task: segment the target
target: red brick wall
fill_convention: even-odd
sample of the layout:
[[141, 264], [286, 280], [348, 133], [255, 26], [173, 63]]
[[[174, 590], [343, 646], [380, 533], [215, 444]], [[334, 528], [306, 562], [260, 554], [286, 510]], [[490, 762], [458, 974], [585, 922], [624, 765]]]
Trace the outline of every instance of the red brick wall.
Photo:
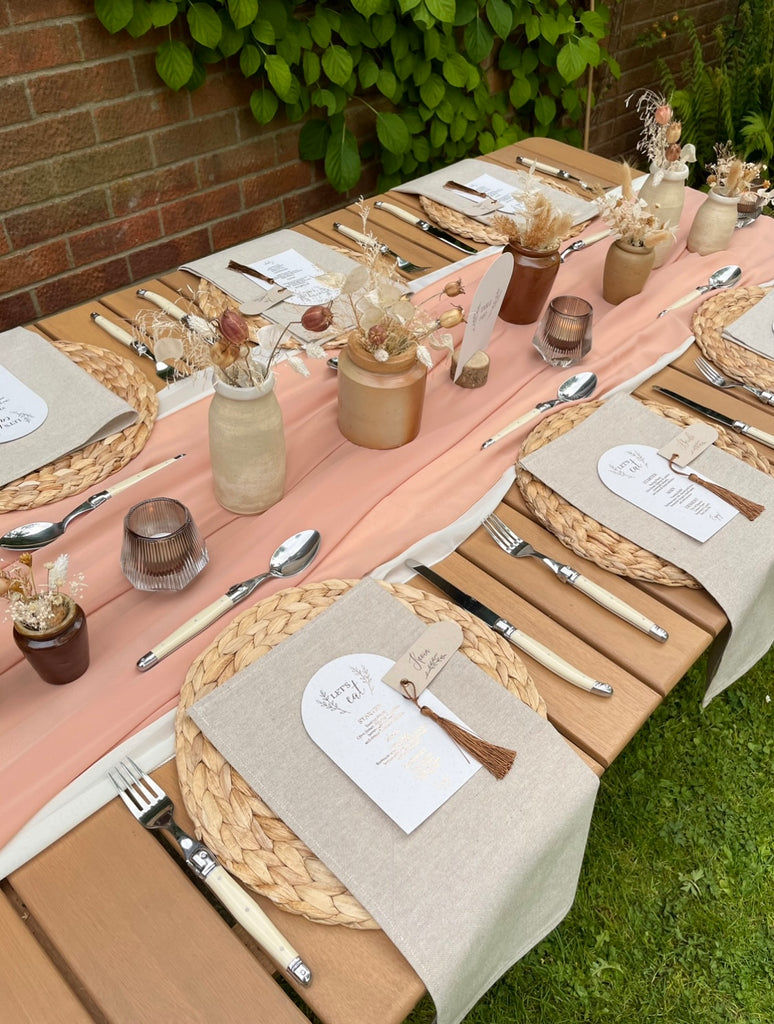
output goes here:
[[[179, 266], [183, 262], [341, 206], [346, 199], [327, 184], [322, 168], [297, 159], [298, 125], [257, 126], [247, 106], [251, 88], [237, 75], [215, 71], [199, 91], [173, 93], [158, 79], [154, 66], [155, 37], [132, 40], [125, 32], [111, 37], [94, 17], [91, 0], [0, 0], [0, 330], [27, 322]], [[376, 170], [368, 166], [358, 191], [375, 191]], [[354, 121], [350, 124], [359, 135], [366, 129]]]

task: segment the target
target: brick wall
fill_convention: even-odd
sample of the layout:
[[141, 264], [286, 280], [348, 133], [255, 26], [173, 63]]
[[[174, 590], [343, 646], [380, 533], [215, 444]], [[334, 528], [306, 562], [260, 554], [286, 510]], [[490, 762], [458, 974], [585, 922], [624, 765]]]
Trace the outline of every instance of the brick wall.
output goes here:
[[[154, 36], [133, 40], [124, 32], [111, 37], [95, 18], [90, 0], [0, 0], [0, 329], [7, 329], [174, 268], [183, 262], [341, 206], [346, 198], [327, 185], [322, 168], [297, 159], [298, 125], [280, 124], [262, 129], [253, 119], [247, 103], [251, 88], [240, 76], [216, 71], [198, 91], [173, 93], [159, 80], [154, 67]], [[358, 191], [375, 191], [376, 169], [368, 165]], [[366, 118], [358, 125], [355, 110], [350, 125], [360, 137], [367, 129]]]

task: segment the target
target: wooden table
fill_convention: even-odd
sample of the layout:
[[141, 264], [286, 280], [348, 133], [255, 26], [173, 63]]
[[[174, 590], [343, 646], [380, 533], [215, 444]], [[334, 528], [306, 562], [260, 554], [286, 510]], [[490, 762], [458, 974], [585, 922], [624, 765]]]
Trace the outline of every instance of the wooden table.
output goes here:
[[[271, 966], [248, 937], [222, 917], [193, 883], [170, 848], [139, 827], [116, 799], [1, 882], [0, 915], [6, 940], [0, 971], [0, 1020], [11, 1022], [100, 1022], [116, 1024], [190, 1020], [222, 1023], [250, 1018], [272, 1024], [289, 1024], [307, 1019], [272, 976]], [[669, 629], [670, 642], [660, 646], [554, 579], [532, 560], [521, 561], [519, 574], [512, 573], [512, 562], [479, 528], [436, 568], [439, 573], [548, 643], [563, 657], [613, 684], [619, 699], [607, 706], [562, 681], [528, 657], [524, 659], [547, 706], [550, 720], [592, 769], [600, 775], [726, 623], [722, 611], [705, 592], [640, 583], [617, 577], [574, 555], [572, 564]], [[314, 969], [314, 983], [301, 997], [325, 1024], [400, 1024], [424, 993], [422, 982], [384, 934], [314, 924], [258, 900]], [[115, 321], [133, 318], [144, 305], [132, 287], [45, 319], [35, 326], [47, 338], [70, 338], [128, 353], [96, 327], [88, 314], [99, 311]], [[497, 152], [486, 159], [513, 168], [515, 151], [553, 163], [608, 185], [620, 181], [620, 169], [611, 162], [542, 138]], [[418, 238], [402, 230], [402, 221], [375, 213], [372, 224], [384, 242], [417, 263], [439, 269], [455, 258], [449, 247], [427, 235]], [[517, 532], [547, 554], [569, 561], [566, 549], [532, 517], [515, 485], [497, 511]], [[710, 400], [689, 351], [635, 393], [647, 397], [654, 381]], [[774, 430], [771, 413], [747, 394], [711, 392], [711, 403]], [[331, 225], [338, 218], [357, 226], [355, 208], [313, 220], [299, 230], [319, 239], [344, 244]], [[191, 285], [190, 275], [175, 271], [146, 285], [174, 300]], [[181, 825], [188, 826], [173, 761], [154, 773], [174, 799]], [[389, 200], [420, 213], [416, 198], [392, 193]], [[150, 361], [136, 361], [160, 388]]]

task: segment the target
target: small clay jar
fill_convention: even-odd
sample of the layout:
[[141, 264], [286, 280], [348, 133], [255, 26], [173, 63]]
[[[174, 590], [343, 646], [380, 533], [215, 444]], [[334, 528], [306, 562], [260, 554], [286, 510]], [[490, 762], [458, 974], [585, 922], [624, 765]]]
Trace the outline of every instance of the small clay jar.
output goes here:
[[20, 623], [14, 623], [13, 632], [14, 641], [30, 665], [44, 682], [56, 685], [66, 684], [80, 677], [89, 666], [89, 647], [86, 617], [80, 606], [71, 598], [63, 596], [67, 606], [65, 619], [49, 630], [32, 630]]
[[499, 318], [511, 324], [530, 324], [537, 321], [547, 300], [560, 265], [559, 247], [551, 250], [531, 250], [514, 243], [507, 243], [502, 252], [513, 255], [514, 264], [511, 278], [501, 305]]
[[628, 298], [641, 292], [652, 270], [655, 257], [654, 249], [646, 246], [636, 246], [617, 238], [608, 249], [603, 272], [603, 299], [612, 304], [618, 304]]

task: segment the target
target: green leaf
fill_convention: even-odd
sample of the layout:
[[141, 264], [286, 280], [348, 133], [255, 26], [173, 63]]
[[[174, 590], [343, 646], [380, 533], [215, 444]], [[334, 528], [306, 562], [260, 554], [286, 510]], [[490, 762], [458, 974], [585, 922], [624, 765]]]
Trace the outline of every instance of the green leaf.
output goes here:
[[227, 4], [228, 12], [235, 27], [238, 28], [244, 28], [253, 22], [256, 18], [258, 14], [258, 0], [228, 0]]
[[156, 53], [155, 64], [157, 72], [164, 82], [175, 91], [181, 89], [188, 81], [193, 73], [194, 65], [192, 53], [183, 42], [175, 40], [169, 40], [159, 46]]
[[184, 88], [188, 91], [193, 91], [199, 88], [204, 83], [206, 76], [206, 70], [202, 63], [197, 58], [194, 54], [193, 65], [193, 73], [185, 84]]
[[321, 49], [325, 49], [330, 45], [331, 37], [331, 25], [323, 9], [318, 8], [315, 13], [309, 20], [308, 24], [313, 40]]
[[265, 65], [269, 82], [274, 90], [281, 99], [290, 98], [290, 92], [292, 81], [292, 77], [290, 69], [286, 61], [281, 57], [275, 54], [267, 54], [265, 58]]
[[321, 63], [318, 54], [312, 50], [305, 50], [302, 59], [302, 63], [304, 78], [307, 85], [313, 85], [318, 81], [321, 73]]
[[311, 96], [311, 100], [314, 106], [320, 108], [325, 109], [328, 115], [331, 116], [338, 112], [338, 105], [335, 93], [331, 89], [315, 89]]
[[452, 86], [459, 87], [463, 87], [467, 84], [469, 64], [461, 54], [457, 53], [451, 53], [443, 63], [443, 74], [445, 78]]
[[378, 13], [383, 15], [389, 8], [389, 4], [382, 0], [351, 0], [352, 7], [359, 13], [365, 17], [369, 17]]
[[430, 157], [430, 144], [426, 137], [421, 135], [414, 136], [412, 144], [412, 151], [415, 158], [421, 163], [427, 162]]
[[407, 149], [410, 143], [410, 137], [408, 129], [402, 118], [398, 114], [387, 112], [379, 112], [376, 117], [376, 130], [378, 139], [382, 146], [389, 151], [396, 153], [402, 153]]
[[371, 29], [378, 44], [382, 46], [387, 43], [394, 33], [396, 24], [394, 15], [391, 12], [383, 15], [377, 15], [371, 19]]
[[255, 74], [260, 68], [262, 64], [262, 55], [260, 50], [255, 46], [251, 44], [246, 44], [241, 50], [239, 59], [240, 65], [240, 69], [244, 77], [248, 78]]
[[233, 28], [229, 23], [223, 24], [223, 32], [219, 43], [218, 48], [222, 57], [230, 57], [240, 51], [244, 43], [244, 32], [240, 29]]
[[356, 137], [346, 127], [342, 117], [340, 127], [335, 125], [327, 145], [325, 156], [325, 171], [328, 179], [337, 191], [344, 192], [354, 187], [360, 178], [361, 170], [361, 164]]
[[208, 4], [199, 2], [191, 5], [188, 9], [186, 17], [191, 34], [194, 40], [204, 46], [212, 48], [217, 46], [222, 34], [222, 26], [217, 14]]
[[582, 75], [587, 65], [575, 40], [571, 40], [561, 47], [557, 54], [556, 63], [557, 69], [566, 82], [572, 82]]
[[553, 97], [543, 95], [537, 97], [534, 104], [535, 116], [539, 124], [544, 125], [549, 125], [555, 120], [556, 114], [556, 102]]
[[270, 90], [265, 88], [253, 91], [250, 97], [250, 108], [253, 115], [257, 122], [263, 125], [268, 124], [275, 116], [279, 107], [279, 101], [276, 95]]
[[417, 87], [422, 85], [430, 76], [432, 72], [432, 63], [428, 60], [419, 61], [415, 60], [413, 72], [411, 76], [413, 82]]
[[532, 42], [538, 38], [541, 33], [540, 18], [534, 14], [528, 14], [524, 20], [524, 29], [526, 36], [528, 42]]
[[433, 118], [430, 125], [430, 145], [436, 150], [442, 146], [448, 137], [448, 126], [436, 118]]
[[587, 37], [582, 36], [577, 39], [580, 54], [588, 64], [596, 67], [601, 59], [601, 51], [598, 43], [594, 40]]
[[439, 21], [446, 23], [454, 23], [456, 12], [456, 4], [455, 0], [425, 0], [428, 9], [433, 16]]
[[515, 109], [519, 109], [532, 99], [532, 91], [529, 79], [522, 77], [514, 79], [508, 93], [510, 101]]
[[164, 27], [172, 23], [177, 16], [178, 12], [177, 4], [168, 0], [151, 0], [150, 6], [152, 20], [154, 27]]
[[269, 21], [273, 26], [277, 37], [281, 37], [285, 32], [288, 26], [288, 6], [285, 0], [259, 0], [259, 16], [264, 19]]
[[453, 23], [455, 27], [466, 25], [480, 15], [478, 5], [476, 0], [457, 0], [455, 18]]
[[494, 138], [490, 132], [484, 132], [479, 135], [478, 142], [481, 154], [485, 155], [494, 151], [496, 147]]
[[468, 59], [474, 63], [480, 63], [490, 54], [493, 43], [493, 35], [483, 20], [479, 16], [466, 26], [464, 33], [464, 44]]
[[398, 0], [399, 7], [402, 14], [406, 14], [418, 7], [423, 0]]
[[126, 30], [132, 38], [139, 38], [151, 29], [153, 26], [152, 14], [150, 5], [143, 0], [139, 0], [139, 2], [135, 3], [134, 15], [126, 27]]
[[580, 22], [586, 32], [587, 33], [597, 39], [603, 38], [607, 31], [606, 21], [599, 12], [591, 11], [584, 11], [580, 16]]
[[323, 159], [330, 135], [329, 121], [311, 117], [302, 127], [299, 134], [298, 148], [301, 159], [313, 161]]
[[394, 74], [390, 71], [386, 69], [381, 69], [378, 73], [376, 84], [378, 91], [390, 100], [395, 93], [397, 88], [397, 80]]
[[350, 53], [342, 46], [334, 44], [323, 53], [322, 64], [324, 72], [333, 83], [344, 86], [348, 83], [353, 73], [353, 62]]
[[250, 31], [253, 37], [259, 43], [270, 46], [274, 45], [276, 41], [276, 32], [273, 23], [265, 18], [258, 18], [252, 23]]
[[127, 26], [134, 15], [134, 5], [133, 0], [95, 0], [95, 10], [96, 16], [109, 33], [114, 34]]
[[500, 39], [505, 40], [508, 38], [513, 28], [513, 22], [514, 18], [512, 5], [504, 0], [487, 0], [486, 5], [486, 12], [489, 23], [494, 32]]
[[375, 85], [379, 74], [379, 67], [375, 60], [370, 52], [366, 51], [361, 58], [357, 68], [358, 76], [361, 87], [365, 89], [370, 89]]
[[437, 74], [433, 74], [420, 88], [419, 90], [422, 101], [429, 109], [436, 109], [446, 95], [446, 85], [443, 79]]
[[423, 34], [423, 39], [424, 55], [427, 60], [432, 60], [440, 56], [441, 48], [441, 34], [435, 29], [431, 29]]

